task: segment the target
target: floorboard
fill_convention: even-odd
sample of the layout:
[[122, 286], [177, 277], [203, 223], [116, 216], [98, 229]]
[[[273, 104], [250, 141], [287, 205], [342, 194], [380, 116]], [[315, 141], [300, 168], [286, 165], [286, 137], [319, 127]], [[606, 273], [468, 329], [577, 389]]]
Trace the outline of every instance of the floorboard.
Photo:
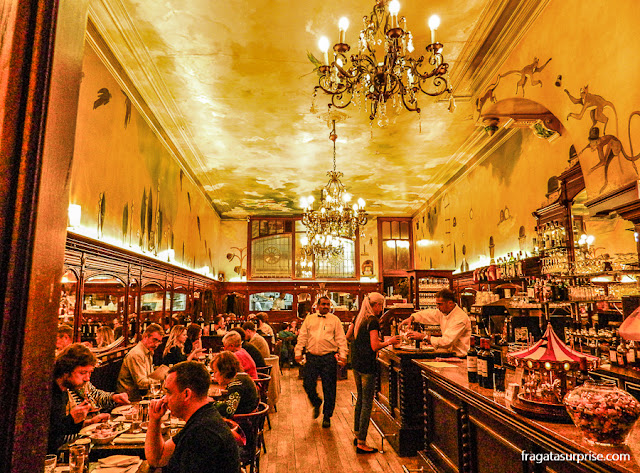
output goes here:
[[[265, 432], [267, 453], [261, 456], [260, 473], [310, 473], [333, 472], [363, 473], [368, 472], [402, 472], [402, 464], [411, 470], [418, 466], [418, 457], [398, 457], [393, 449], [385, 442], [385, 452], [369, 455], [356, 455], [353, 443], [353, 407], [351, 403], [351, 392], [356, 391], [351, 371], [347, 380], [339, 380], [336, 408], [332, 420], [332, 426], [328, 429], [321, 428], [322, 416], [317, 419], [312, 419], [312, 408], [306, 397], [296, 368], [284, 368], [282, 372], [281, 385], [282, 390], [277, 405], [278, 412], [270, 414], [272, 429]], [[379, 448], [381, 440], [375, 428], [369, 427], [368, 444]]]

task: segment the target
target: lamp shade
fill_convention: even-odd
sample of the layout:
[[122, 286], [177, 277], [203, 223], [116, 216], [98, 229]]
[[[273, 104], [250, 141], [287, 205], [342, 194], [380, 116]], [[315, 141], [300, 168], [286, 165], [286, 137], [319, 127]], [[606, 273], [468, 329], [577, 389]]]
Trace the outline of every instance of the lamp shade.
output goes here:
[[640, 307], [638, 307], [625, 319], [619, 328], [619, 333], [621, 337], [628, 341], [634, 340], [635, 341], [640, 341]]

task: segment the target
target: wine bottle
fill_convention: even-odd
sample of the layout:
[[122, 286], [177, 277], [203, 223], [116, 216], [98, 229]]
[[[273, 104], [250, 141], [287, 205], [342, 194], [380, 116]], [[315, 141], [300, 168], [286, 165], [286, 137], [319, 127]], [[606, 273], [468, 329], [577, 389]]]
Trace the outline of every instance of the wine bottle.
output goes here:
[[611, 341], [609, 348], [609, 354], [610, 364], [613, 366], [617, 365], [617, 349], [616, 340], [614, 337]]
[[478, 353], [475, 348], [475, 337], [470, 337], [470, 348], [467, 353], [467, 365], [468, 379], [469, 383], [478, 383]]
[[484, 381], [484, 387], [488, 389], [493, 389], [493, 382], [494, 360], [490, 345], [490, 339], [485, 339], [485, 344], [484, 357], [486, 361], [486, 371]]
[[479, 386], [484, 387], [485, 385], [485, 380], [487, 373], [487, 361], [484, 355], [484, 346], [485, 338], [479, 338], [479, 344], [477, 352], [477, 381]]

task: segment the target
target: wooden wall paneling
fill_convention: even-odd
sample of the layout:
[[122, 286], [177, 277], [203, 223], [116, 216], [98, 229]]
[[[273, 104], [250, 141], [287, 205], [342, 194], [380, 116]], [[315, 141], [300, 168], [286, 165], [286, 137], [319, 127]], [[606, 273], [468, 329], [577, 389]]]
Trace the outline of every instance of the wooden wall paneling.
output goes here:
[[457, 472], [460, 468], [460, 460], [462, 452], [460, 450], [460, 443], [458, 435], [460, 431], [460, 421], [462, 410], [462, 405], [456, 401], [452, 400], [450, 396], [446, 394], [438, 392], [436, 386], [430, 387], [428, 393], [430, 405], [429, 410], [430, 419], [429, 424], [430, 428], [427, 439], [427, 448], [434, 453], [433, 459], [440, 470], [444, 471]]
[[64, 237], [67, 219], [68, 184], [73, 148], [88, 1], [65, 2], [42, 0], [37, 2], [13, 1], [3, 2], [1, 23], [2, 37], [0, 84], [0, 230], [0, 306], [2, 313], [0, 324], [0, 397], [0, 472], [42, 472], [48, 432], [49, 400], [64, 252]]

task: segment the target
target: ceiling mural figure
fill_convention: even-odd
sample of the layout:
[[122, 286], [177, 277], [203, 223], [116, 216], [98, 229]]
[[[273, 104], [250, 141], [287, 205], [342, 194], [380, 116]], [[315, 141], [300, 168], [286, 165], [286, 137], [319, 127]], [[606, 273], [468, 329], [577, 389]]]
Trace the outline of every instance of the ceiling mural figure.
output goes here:
[[499, 84], [500, 78], [503, 76], [498, 75], [495, 82], [493, 84], [489, 85], [484, 94], [476, 99], [476, 111], [481, 114], [482, 109], [486, 102], [490, 101], [495, 104], [497, 101], [495, 94], [495, 90]]
[[500, 77], [505, 77], [514, 74], [519, 74], [520, 78], [516, 84], [516, 96], [518, 93], [518, 88], [521, 88], [523, 97], [524, 97], [525, 93], [524, 87], [529, 79], [531, 83], [531, 86], [542, 85], [542, 80], [534, 78], [534, 74], [541, 72], [551, 60], [553, 58], [549, 58], [542, 66], [539, 66], [539, 59], [535, 56], [532, 63], [525, 66], [519, 70], [511, 70], [499, 76]]

